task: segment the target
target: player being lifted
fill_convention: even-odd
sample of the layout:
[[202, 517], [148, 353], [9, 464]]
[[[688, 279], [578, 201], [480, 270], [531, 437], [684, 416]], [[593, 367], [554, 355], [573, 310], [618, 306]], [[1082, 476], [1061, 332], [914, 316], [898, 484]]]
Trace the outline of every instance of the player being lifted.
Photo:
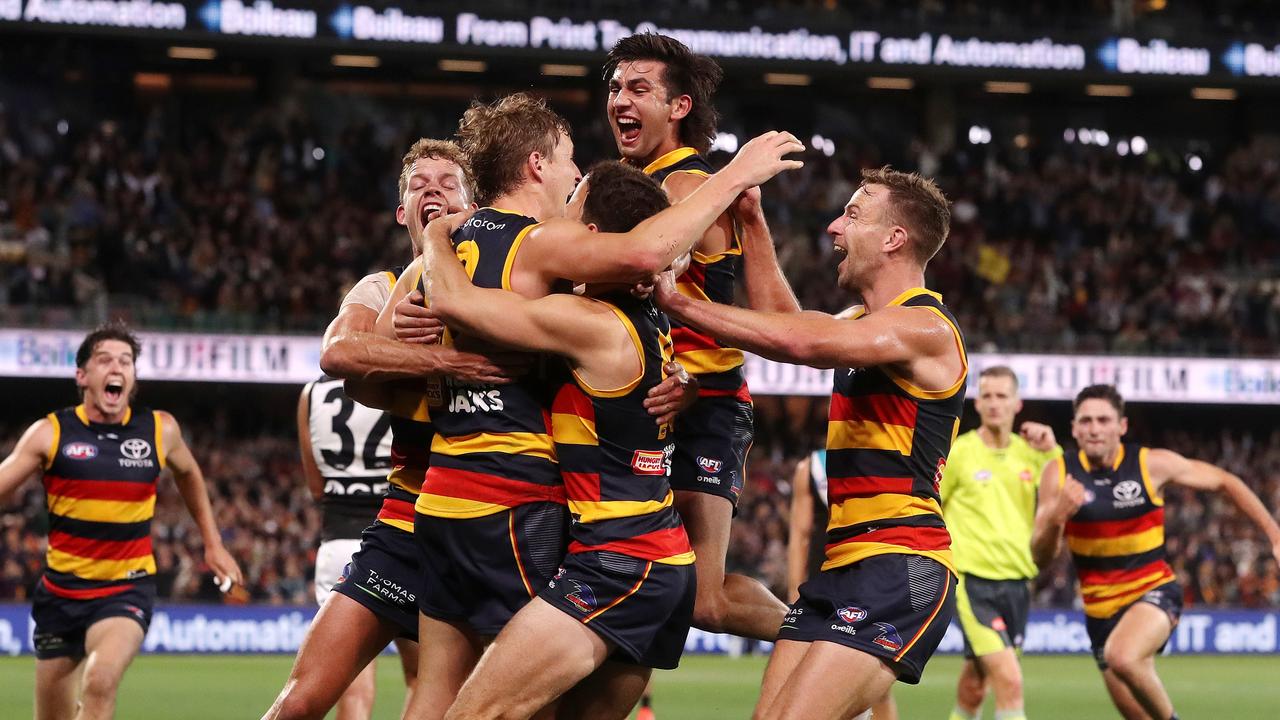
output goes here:
[[[411, 717], [433, 717], [447, 708], [474, 664], [481, 641], [496, 634], [554, 573], [564, 555], [567, 521], [563, 488], [546, 420], [557, 378], [533, 372], [502, 388], [452, 383], [440, 394], [441, 408], [432, 410], [437, 432], [428, 473], [416, 505], [415, 529], [423, 554], [425, 583], [421, 597], [421, 664], [436, 669], [430, 677], [422, 674]], [[531, 299], [570, 287], [567, 281], [632, 283], [649, 278], [683, 254], [741, 192], [800, 162], [780, 159], [804, 147], [787, 133], [769, 133], [743, 147], [728, 172], [699, 195], [662, 212], [627, 233], [592, 233], [578, 221], [564, 218], [565, 201], [580, 178], [566, 122], [539, 101], [520, 93], [488, 105], [473, 104], [460, 123], [459, 136], [475, 171], [478, 199], [483, 205], [453, 240], [476, 286], [510, 290]], [[414, 305], [403, 301], [395, 306], [397, 319]], [[407, 273], [401, 291], [417, 282]]]
[[[742, 352], [672, 318], [672, 333], [677, 361], [700, 380], [699, 400], [677, 422], [671, 482], [697, 556], [698, 592], [693, 625], [710, 632], [724, 632], [773, 641], [786, 608], [765, 586], [749, 576], [724, 573], [732, 519], [745, 478], [745, 463], [754, 432], [752, 404], [742, 368]], [[705, 183], [712, 169], [704, 157], [715, 134], [718, 115], [711, 100], [723, 72], [711, 58], [693, 53], [676, 39], [646, 32], [621, 39], [610, 52], [604, 68], [609, 87], [607, 113], [621, 157], [659, 181], [673, 201], [683, 200]], [[759, 206], [759, 193], [747, 195], [736, 209], [738, 229], [731, 213], [722, 214], [694, 247], [689, 269], [676, 281], [679, 291], [694, 298], [732, 304], [736, 274], [744, 272], [751, 308], [764, 311], [799, 312], [799, 306], [778, 266], [773, 244]]]
[[973, 720], [980, 716], [988, 682], [993, 687], [997, 720], [1024, 720], [1022, 680], [1018, 657], [1030, 605], [1030, 581], [1038, 574], [1030, 550], [1038, 482], [1042, 469], [1061, 453], [1050, 426], [1026, 421], [1013, 433], [1015, 417], [1021, 409], [1017, 377], [1008, 366], [992, 366], [980, 372], [975, 408], [982, 422], [978, 428], [957, 438], [949, 455], [940, 490], [959, 581], [957, 589], [957, 613], [965, 641], [965, 660], [958, 683], [957, 703], [950, 720]]
[[1114, 704], [1126, 720], [1167, 720], [1177, 717], [1172, 703], [1155, 670], [1154, 657], [1167, 642], [1182, 612], [1182, 591], [1167, 560], [1164, 543], [1164, 488], [1171, 483], [1199, 491], [1223, 492], [1269, 538], [1273, 556], [1280, 557], [1280, 528], [1262, 503], [1239, 477], [1205, 462], [1188, 459], [1171, 450], [1145, 447], [1121, 441], [1128, 430], [1123, 399], [1112, 385], [1092, 385], [1081, 390], [1075, 398], [1072, 434], [1080, 448], [1045, 468], [1041, 479], [1032, 545], [1034, 561], [1042, 568], [1056, 557], [1064, 533], [1077, 571], [1093, 653]]
[[107, 324], [86, 335], [76, 354], [76, 383], [82, 403], [50, 414], [29, 427], [0, 467], [0, 506], [29, 476], [42, 471], [49, 512], [47, 568], [33, 594], [37, 720], [94, 719], [113, 717], [120, 679], [141, 646], [151, 619], [156, 594], [150, 525], [155, 509], [157, 480], [167, 467], [202, 537], [205, 562], [224, 591], [242, 580], [241, 570], [222, 545], [201, 471], [171, 414], [132, 405], [137, 391], [136, 366], [141, 346], [125, 325]]
[[674, 318], [730, 345], [779, 361], [836, 369], [828, 423], [827, 474], [830, 513], [824, 569], [804, 584], [783, 623], [764, 678], [756, 718], [844, 719], [863, 712], [887, 693], [895, 678], [915, 684], [953, 616], [955, 579], [937, 489], [962, 410], [967, 367], [963, 338], [941, 297], [923, 288], [923, 268], [946, 240], [950, 215], [946, 199], [932, 182], [916, 175], [883, 169], [868, 171], [840, 217], [828, 226], [839, 262], [838, 284], [862, 300], [863, 310], [847, 320], [816, 312], [793, 313], [759, 312], [690, 298], [678, 292], [669, 275], [658, 285], [658, 303]]
[[[445, 346], [410, 346], [372, 334], [377, 317], [389, 296], [394, 273], [384, 272], [368, 274], [349, 291], [324, 337], [321, 366], [331, 376], [347, 379], [347, 388], [360, 402], [386, 410], [391, 434], [389, 488], [375, 509], [377, 521], [363, 523], [359, 552], [341, 551], [335, 567], [344, 576], [311, 625], [289, 678], [266, 718], [320, 718], [338, 703], [339, 717], [369, 717], [374, 695], [372, 660], [392, 639], [396, 641], [410, 695], [415, 685], [417, 662], [417, 609], [412, 597], [419, 593], [420, 574], [417, 548], [412, 539], [412, 508], [426, 468], [433, 431], [421, 392], [409, 384], [429, 375], [448, 374], [480, 382], [503, 382], [503, 368], [484, 357]], [[473, 194], [466, 158], [454, 143], [422, 138], [404, 155], [398, 185], [400, 200], [395, 219], [403, 226], [411, 216], [426, 220], [470, 207]], [[366, 444], [373, 433], [354, 433], [350, 414], [342, 424], [330, 419], [335, 431]], [[321, 584], [322, 553], [317, 559], [317, 586]], [[420, 256], [421, 247], [411, 238], [412, 257]], [[341, 399], [341, 390], [335, 387], [327, 392]], [[383, 592], [394, 585], [400, 592]], [[337, 572], [328, 581], [338, 581]]]

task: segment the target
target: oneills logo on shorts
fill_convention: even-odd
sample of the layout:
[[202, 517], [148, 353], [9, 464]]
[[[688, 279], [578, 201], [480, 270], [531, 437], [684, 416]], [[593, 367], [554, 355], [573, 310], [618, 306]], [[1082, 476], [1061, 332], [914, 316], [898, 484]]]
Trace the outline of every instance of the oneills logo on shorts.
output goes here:
[[665, 453], [661, 451], [635, 450], [631, 464], [634, 474], [641, 475], [666, 475]]

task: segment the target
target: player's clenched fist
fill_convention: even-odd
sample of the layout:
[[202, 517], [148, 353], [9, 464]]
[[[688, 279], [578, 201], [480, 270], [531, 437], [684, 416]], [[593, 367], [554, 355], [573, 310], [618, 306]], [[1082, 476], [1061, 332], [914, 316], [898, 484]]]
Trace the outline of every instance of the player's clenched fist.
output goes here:
[[1083, 485], [1072, 476], [1068, 474], [1057, 496], [1056, 510], [1059, 516], [1064, 522], [1074, 515], [1086, 500], [1086, 491]]

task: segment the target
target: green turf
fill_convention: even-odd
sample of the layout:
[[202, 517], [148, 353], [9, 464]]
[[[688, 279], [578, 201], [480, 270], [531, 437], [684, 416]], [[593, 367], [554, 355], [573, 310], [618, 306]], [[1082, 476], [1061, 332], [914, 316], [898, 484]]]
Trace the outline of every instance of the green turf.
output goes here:
[[[120, 720], [255, 718], [266, 708], [288, 672], [292, 658], [272, 656], [149, 656], [138, 659], [127, 675], [121, 693], [117, 716]], [[1280, 657], [1163, 657], [1157, 663], [1183, 718], [1275, 719], [1280, 716]], [[688, 657], [677, 671], [659, 674], [655, 687], [655, 707], [659, 720], [749, 718], [765, 660]], [[1038, 720], [1076, 720], [1115, 717], [1090, 658], [1076, 657], [1026, 657], [1025, 668], [1028, 717]], [[896, 688], [902, 719], [945, 719], [951, 706], [959, 658], [939, 657], [931, 663], [921, 686]], [[34, 661], [29, 658], [0, 658], [0, 714], [5, 720], [30, 717]], [[402, 696], [394, 658], [380, 660], [378, 718], [397, 718]]]

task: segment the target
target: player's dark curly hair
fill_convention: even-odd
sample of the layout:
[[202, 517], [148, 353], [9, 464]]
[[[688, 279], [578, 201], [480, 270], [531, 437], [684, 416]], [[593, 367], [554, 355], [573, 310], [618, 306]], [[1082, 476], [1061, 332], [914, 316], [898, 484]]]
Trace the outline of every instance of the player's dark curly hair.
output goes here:
[[95, 349], [101, 342], [113, 340], [123, 342], [129, 345], [132, 351], [135, 363], [141, 352], [140, 342], [125, 323], [119, 319], [102, 324], [85, 337], [78, 349], [76, 355], [76, 364], [78, 368], [85, 368]]
[[558, 144], [560, 133], [570, 135], [570, 126], [566, 120], [547, 106], [544, 100], [525, 93], [515, 93], [490, 104], [474, 101], [462, 117], [457, 134], [460, 145], [470, 160], [477, 203], [487, 206], [498, 197], [519, 187], [523, 179], [522, 169], [530, 154], [536, 151], [549, 158]]
[[618, 161], [602, 161], [591, 167], [587, 175], [588, 189], [583, 208], [583, 222], [593, 224], [602, 232], [621, 233], [630, 231], [641, 222], [669, 207], [670, 203], [665, 193], [654, 179], [635, 168]]
[[646, 60], [664, 62], [665, 68], [662, 79], [668, 100], [687, 94], [692, 100], [692, 108], [686, 117], [680, 121], [680, 141], [702, 153], [707, 153], [716, 134], [719, 116], [711, 100], [722, 79], [723, 72], [719, 65], [709, 57], [695, 53], [677, 39], [654, 33], [640, 33], [620, 39], [609, 52], [604, 67], [604, 79], [609, 80], [620, 63]]
[[1114, 407], [1120, 417], [1124, 417], [1125, 411], [1125, 401], [1118, 391], [1113, 385], [1105, 384], [1096, 384], [1084, 388], [1077, 394], [1073, 401], [1073, 413], [1078, 410], [1083, 402], [1090, 399], [1098, 399], [1106, 401]]

